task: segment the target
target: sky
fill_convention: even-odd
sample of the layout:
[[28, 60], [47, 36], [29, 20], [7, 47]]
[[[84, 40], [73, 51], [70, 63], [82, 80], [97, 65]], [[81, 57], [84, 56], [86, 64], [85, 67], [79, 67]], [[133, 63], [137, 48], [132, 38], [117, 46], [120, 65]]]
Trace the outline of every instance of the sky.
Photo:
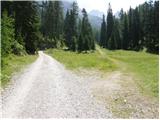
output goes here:
[[112, 6], [113, 13], [116, 13], [118, 10], [119, 12], [122, 7], [125, 11], [129, 9], [130, 5], [132, 8], [136, 8], [134, 7], [145, 2], [147, 0], [76, 0], [80, 8], [84, 8], [88, 11], [86, 12], [90, 12], [92, 10], [98, 10], [104, 13], [105, 14], [107, 14], [108, 5], [109, 1], [111, 4], [111, 8]]

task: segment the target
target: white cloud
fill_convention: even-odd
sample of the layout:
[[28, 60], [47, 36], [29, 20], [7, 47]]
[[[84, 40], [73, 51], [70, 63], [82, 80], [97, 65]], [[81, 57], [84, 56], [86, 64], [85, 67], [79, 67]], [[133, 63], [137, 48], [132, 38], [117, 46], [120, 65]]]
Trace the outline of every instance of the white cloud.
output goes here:
[[105, 14], [107, 13], [108, 5], [109, 1], [111, 4], [111, 6], [113, 10], [113, 13], [115, 13], [121, 9], [122, 7], [125, 11], [128, 10], [130, 6], [134, 8], [135, 7], [140, 4], [144, 3], [147, 0], [75, 0], [77, 1], [80, 8], [84, 8], [89, 12], [94, 9], [104, 12]]

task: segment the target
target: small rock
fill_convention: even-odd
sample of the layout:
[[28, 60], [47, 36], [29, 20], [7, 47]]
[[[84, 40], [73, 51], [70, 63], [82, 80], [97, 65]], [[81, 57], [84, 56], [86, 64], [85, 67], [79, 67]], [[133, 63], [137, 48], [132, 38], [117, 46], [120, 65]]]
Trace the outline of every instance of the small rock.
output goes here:
[[113, 99], [116, 101], [119, 99], [117, 98]]

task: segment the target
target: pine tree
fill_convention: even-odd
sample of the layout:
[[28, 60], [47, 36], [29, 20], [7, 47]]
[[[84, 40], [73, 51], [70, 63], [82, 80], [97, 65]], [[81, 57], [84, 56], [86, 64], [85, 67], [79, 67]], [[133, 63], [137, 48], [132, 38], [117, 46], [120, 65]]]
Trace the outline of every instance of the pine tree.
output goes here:
[[78, 25], [77, 27], [78, 23], [77, 24], [78, 16], [78, 6], [76, 2], [73, 2], [72, 6], [72, 10], [70, 10], [70, 26], [69, 26], [71, 30], [70, 33], [71, 31], [71, 44], [70, 49], [73, 51], [77, 50], [76, 49], [76, 45], [78, 37]]
[[63, 21], [63, 15], [62, 2], [60, 1], [54, 1], [54, 11], [53, 9], [54, 19], [53, 23], [54, 25], [54, 29], [52, 30], [54, 30], [53, 34], [54, 32], [54, 37], [58, 39], [59, 39], [61, 34], [62, 34], [63, 30], [63, 23], [64, 19]]
[[69, 11], [68, 9], [67, 11], [65, 19], [64, 31], [66, 43], [67, 46], [70, 50], [75, 51], [77, 48], [77, 41], [79, 32], [78, 29], [78, 22], [77, 24], [78, 20], [78, 6], [76, 2], [73, 2], [72, 7], [73, 8]]
[[64, 28], [65, 42], [66, 46], [69, 47], [71, 43], [70, 42], [71, 38], [70, 25], [70, 14], [68, 8], [67, 11], [64, 23]]
[[113, 20], [113, 15], [110, 3], [109, 2], [109, 6], [107, 16], [107, 33], [106, 37], [107, 35], [106, 43], [107, 45], [105, 46], [108, 46], [108, 41], [110, 38], [112, 34], [114, 21]]
[[129, 37], [128, 38], [129, 40], [129, 44], [128, 48], [131, 49], [133, 48], [133, 25], [134, 27], [133, 22], [133, 11], [131, 7], [130, 7], [128, 15], [128, 22], [129, 20], [128, 27], [128, 31]]
[[123, 43], [122, 44], [123, 39], [123, 35], [124, 23], [124, 12], [122, 8], [120, 11], [119, 18], [119, 22], [120, 26], [119, 24], [120, 33], [120, 37], [121, 41], [120, 39], [121, 43], [119, 46], [121, 46], [120, 49], [122, 49]]
[[128, 34], [129, 36], [128, 31], [128, 20], [126, 12], [124, 15], [124, 25], [122, 33], [123, 32], [122, 48], [126, 50], [128, 49], [129, 42], [128, 39], [129, 39]]
[[153, 52], [159, 54], [159, 1], [155, 1], [154, 4], [154, 47]]
[[113, 34], [114, 38], [114, 49], [121, 49], [121, 41], [120, 36], [119, 23], [118, 19], [114, 18], [114, 26], [112, 34]]
[[101, 25], [101, 29], [100, 42], [100, 46], [104, 48], [106, 47], [106, 38], [107, 40], [106, 36], [107, 30], [106, 32], [106, 27], [105, 16], [103, 14], [103, 20]]
[[93, 37], [92, 28], [89, 22], [87, 13], [85, 9], [83, 8], [82, 12], [83, 14], [82, 24], [80, 36], [78, 42], [78, 50], [79, 52], [84, 51], [90, 50], [90, 49], [94, 50], [95, 49], [95, 45]]
[[112, 34], [108, 42], [108, 49], [113, 50], [115, 50], [117, 48], [116, 44], [117, 46], [116, 40], [114, 34]]
[[140, 35], [140, 22], [138, 9], [136, 6], [136, 8], [133, 12], [133, 32], [132, 30], [133, 34], [133, 48], [131, 49], [135, 50], [139, 50], [140, 49], [139, 45]]

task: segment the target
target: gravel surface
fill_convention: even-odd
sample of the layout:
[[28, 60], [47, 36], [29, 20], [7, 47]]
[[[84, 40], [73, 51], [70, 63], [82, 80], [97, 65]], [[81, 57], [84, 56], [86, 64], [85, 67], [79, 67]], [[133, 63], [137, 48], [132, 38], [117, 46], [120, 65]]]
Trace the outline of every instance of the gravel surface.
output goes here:
[[31, 65], [27, 68], [20, 74], [13, 77], [13, 84], [11, 85], [3, 91], [1, 96], [2, 98], [2, 117], [5, 118], [111, 118], [112, 114], [107, 110], [102, 102], [97, 100], [93, 97], [90, 85], [91, 79], [97, 79], [95, 78], [88, 78], [81, 76], [79, 76], [65, 69], [64, 66], [54, 59], [40, 51], [39, 54], [39, 58]]

